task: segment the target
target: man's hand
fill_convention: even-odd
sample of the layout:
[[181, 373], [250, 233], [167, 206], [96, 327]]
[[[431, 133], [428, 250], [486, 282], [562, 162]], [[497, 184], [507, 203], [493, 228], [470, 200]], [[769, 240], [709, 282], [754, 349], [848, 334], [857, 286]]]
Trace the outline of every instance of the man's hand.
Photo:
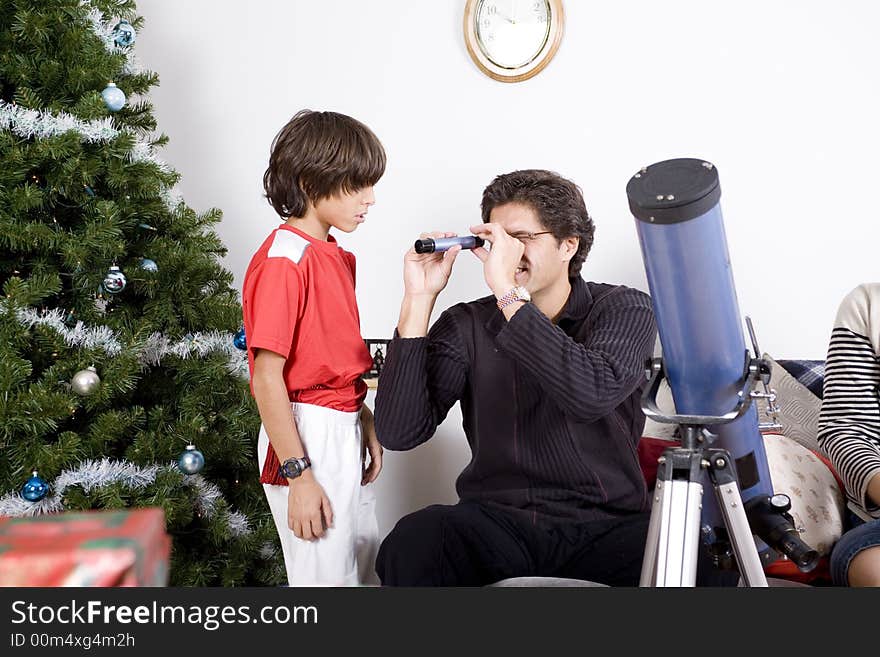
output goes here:
[[472, 233], [491, 242], [491, 251], [481, 247], [473, 249], [473, 253], [484, 263], [484, 276], [487, 284], [496, 297], [500, 298], [511, 290], [516, 285], [515, 278], [515, 271], [521, 262], [525, 247], [519, 240], [507, 234], [505, 230], [497, 224], [487, 223], [471, 227]]
[[[456, 246], [446, 252], [419, 254], [412, 247], [406, 254], [404, 260], [404, 276], [405, 294], [412, 296], [437, 296], [445, 287], [448, 282], [454, 261], [461, 247]], [[421, 233], [420, 238], [432, 238], [455, 237], [456, 233], [442, 232]]]
[[330, 502], [321, 486], [314, 477], [310, 469], [306, 469], [298, 478], [289, 481], [288, 508], [288, 524], [290, 528], [298, 538], [311, 541], [323, 537], [326, 528], [332, 527], [333, 516]]
[[[364, 404], [361, 412], [362, 434], [362, 485], [366, 485], [376, 480], [382, 468], [383, 452], [383, 448], [378, 440], [375, 428], [373, 412]], [[371, 460], [368, 467], [366, 463], [366, 456], [368, 452]]]

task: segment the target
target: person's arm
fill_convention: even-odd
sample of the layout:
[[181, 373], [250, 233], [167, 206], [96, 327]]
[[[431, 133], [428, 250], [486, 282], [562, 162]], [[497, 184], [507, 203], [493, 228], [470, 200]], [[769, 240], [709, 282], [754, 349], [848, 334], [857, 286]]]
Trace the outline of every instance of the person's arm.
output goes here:
[[646, 360], [652, 356], [656, 330], [650, 299], [645, 294], [633, 289], [625, 289], [602, 301], [585, 342], [579, 343], [556, 326], [532, 304], [526, 304], [515, 313], [497, 336], [497, 344], [521, 366], [568, 416], [578, 422], [591, 422], [609, 414], [644, 381]]
[[872, 476], [867, 487], [867, 496], [875, 506], [880, 507], [880, 472], [878, 472]]
[[[428, 326], [437, 296], [448, 281], [454, 261], [461, 248], [455, 247], [445, 253], [417, 254], [410, 248], [404, 259], [404, 277], [405, 291], [396, 332], [387, 352], [376, 395], [375, 418], [377, 436], [382, 446], [394, 450], [405, 450], [413, 448], [429, 439], [464, 389], [467, 365], [453, 319], [447, 312], [442, 315], [429, 332]], [[429, 233], [421, 237], [452, 237], [454, 233]]]
[[407, 450], [415, 447], [432, 437], [438, 425], [442, 423], [450, 409], [463, 394], [467, 375], [467, 363], [455, 323], [450, 313], [443, 313], [431, 329], [427, 337], [404, 338], [396, 335], [390, 344], [377, 391], [375, 414], [377, 435], [382, 445], [391, 450]]
[[[282, 463], [288, 458], [306, 455], [292, 415], [284, 377], [284, 368], [299, 327], [299, 321], [303, 311], [305, 282], [298, 265], [286, 257], [269, 258], [247, 276], [243, 296], [243, 313], [247, 329], [247, 341], [253, 362], [252, 387], [262, 421], [273, 449]], [[300, 477], [289, 480], [288, 505], [288, 524], [296, 536], [308, 540], [321, 537], [326, 526], [332, 525], [332, 512], [330, 504], [321, 486], [317, 482], [311, 469], [307, 468]]]
[[877, 392], [880, 385], [880, 361], [870, 340], [871, 328], [868, 324], [869, 313], [867, 292], [862, 288], [856, 288], [841, 304], [830, 342], [825, 367], [823, 398], [820, 414], [818, 436], [820, 448], [827, 454], [846, 485], [848, 495], [872, 515], [880, 517], [880, 403]]
[[[377, 479], [382, 468], [383, 456], [383, 449], [378, 440], [375, 427], [374, 415], [368, 406], [364, 404], [361, 409], [360, 418], [362, 429], [362, 461], [363, 465], [362, 482], [362, 486], [371, 483]], [[366, 457], [368, 453], [370, 457], [370, 462], [368, 466], [366, 463]]]
[[[306, 454], [294, 421], [283, 376], [283, 371], [286, 360], [284, 356], [265, 349], [257, 349], [254, 360], [253, 389], [261, 419], [272, 447], [281, 463], [292, 457], [303, 458]], [[332, 526], [332, 511], [330, 503], [323, 489], [314, 476], [311, 468], [306, 468], [300, 476], [289, 480], [288, 523], [295, 535], [306, 540], [323, 537], [325, 526]]]
[[[526, 371], [567, 416], [576, 421], [592, 422], [610, 413], [644, 381], [645, 361], [652, 356], [656, 330], [650, 299], [646, 294], [633, 289], [626, 289], [599, 303], [603, 306], [595, 310], [596, 316], [589, 334], [583, 343], [576, 341], [558, 327], [532, 303], [516, 302], [504, 308], [503, 313], [507, 322], [497, 336], [496, 343]], [[498, 299], [515, 285], [515, 270], [521, 261], [523, 246], [519, 241], [506, 234], [500, 226], [484, 224], [472, 227], [471, 231], [490, 240], [492, 244], [491, 252], [479, 247], [472, 252], [483, 262], [486, 283]]]

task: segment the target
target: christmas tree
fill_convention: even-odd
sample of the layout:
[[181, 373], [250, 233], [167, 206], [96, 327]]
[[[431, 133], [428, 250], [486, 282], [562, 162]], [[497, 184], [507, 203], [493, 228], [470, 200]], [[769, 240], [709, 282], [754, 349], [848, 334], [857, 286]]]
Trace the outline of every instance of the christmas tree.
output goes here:
[[284, 580], [280, 551], [259, 481], [254, 452], [260, 420], [249, 391], [238, 294], [220, 260], [226, 250], [212, 228], [222, 215], [216, 209], [198, 215], [173, 193], [179, 175], [156, 155], [168, 138], [158, 134], [147, 94], [159, 78], [136, 63], [132, 47], [142, 23], [131, 0], [0, 0], [0, 291], [0, 515], [31, 515], [77, 509], [162, 506], [173, 542], [170, 582], [174, 585], [274, 585]]

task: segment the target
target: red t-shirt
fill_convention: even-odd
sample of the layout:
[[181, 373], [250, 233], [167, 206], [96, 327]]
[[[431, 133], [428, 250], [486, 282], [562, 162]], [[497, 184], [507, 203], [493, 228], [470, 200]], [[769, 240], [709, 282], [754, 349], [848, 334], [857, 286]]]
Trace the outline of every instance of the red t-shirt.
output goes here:
[[[284, 378], [290, 400], [345, 411], [359, 411], [368, 389], [360, 376], [372, 366], [372, 360], [360, 333], [360, 324], [355, 292], [355, 257], [340, 247], [331, 235], [327, 241], [318, 240], [287, 224], [283, 224], [270, 234], [252, 258], [245, 276], [242, 297], [242, 306], [250, 372], [253, 378], [255, 349], [267, 349], [285, 357]], [[286, 480], [278, 474], [278, 459], [270, 445], [261, 481], [265, 483], [286, 484]]]

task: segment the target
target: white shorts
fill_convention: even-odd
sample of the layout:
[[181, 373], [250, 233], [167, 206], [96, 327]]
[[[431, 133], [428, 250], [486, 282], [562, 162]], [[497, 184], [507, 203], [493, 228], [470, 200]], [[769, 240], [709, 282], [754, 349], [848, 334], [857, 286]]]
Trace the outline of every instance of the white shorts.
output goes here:
[[[362, 429], [358, 412], [344, 412], [310, 404], [292, 403], [291, 407], [298, 433], [310, 460], [313, 474], [329, 498], [333, 515], [333, 526], [327, 529], [323, 537], [314, 541], [299, 539], [288, 526], [288, 485], [263, 485], [281, 542], [289, 586], [337, 586], [374, 585], [379, 584], [375, 569], [375, 560], [378, 547], [378, 529], [375, 511], [375, 498], [372, 484], [362, 487], [362, 460], [361, 455]], [[269, 444], [265, 428], [261, 426], [258, 447], [259, 468], [262, 472]]]

